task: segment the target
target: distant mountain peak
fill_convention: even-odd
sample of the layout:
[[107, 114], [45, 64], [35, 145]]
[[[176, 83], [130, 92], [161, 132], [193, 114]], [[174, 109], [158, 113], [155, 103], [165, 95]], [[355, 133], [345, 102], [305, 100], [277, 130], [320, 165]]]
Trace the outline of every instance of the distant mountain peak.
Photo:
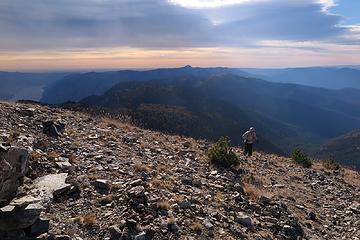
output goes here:
[[192, 69], [193, 67], [191, 65], [187, 65], [182, 68], [188, 69]]

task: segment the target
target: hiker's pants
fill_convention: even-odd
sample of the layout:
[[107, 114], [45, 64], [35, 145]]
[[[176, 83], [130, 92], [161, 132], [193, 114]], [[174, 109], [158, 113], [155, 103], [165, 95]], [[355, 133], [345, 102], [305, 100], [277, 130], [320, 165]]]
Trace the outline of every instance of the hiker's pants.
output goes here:
[[252, 156], [252, 152], [253, 144], [251, 143], [252, 144], [248, 143], [245, 143], [244, 150], [244, 155], [251, 156]]

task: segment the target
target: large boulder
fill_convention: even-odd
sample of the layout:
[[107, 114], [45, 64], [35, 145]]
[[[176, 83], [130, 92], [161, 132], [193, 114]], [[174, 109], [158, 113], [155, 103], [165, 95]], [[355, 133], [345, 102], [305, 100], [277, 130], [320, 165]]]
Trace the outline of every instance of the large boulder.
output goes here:
[[35, 204], [30, 204], [25, 207], [15, 206], [13, 206], [9, 205], [0, 209], [0, 231], [8, 231], [15, 230], [24, 229], [31, 226], [38, 220], [43, 209], [44, 209], [43, 206], [33, 203]]
[[24, 148], [12, 147], [6, 148], [2, 146], [0, 153], [0, 206], [9, 201], [13, 198], [25, 175], [27, 171], [27, 166], [28, 160], [30, 156], [30, 151]]
[[0, 240], [27, 239], [31, 239], [28, 237], [35, 237], [39, 235], [48, 231], [49, 227], [49, 221], [46, 219], [41, 219], [40, 217], [42, 210], [43, 212], [44, 207], [38, 203], [40, 199], [30, 196], [26, 196], [16, 199], [10, 202], [10, 204], [4, 207], [0, 208]]

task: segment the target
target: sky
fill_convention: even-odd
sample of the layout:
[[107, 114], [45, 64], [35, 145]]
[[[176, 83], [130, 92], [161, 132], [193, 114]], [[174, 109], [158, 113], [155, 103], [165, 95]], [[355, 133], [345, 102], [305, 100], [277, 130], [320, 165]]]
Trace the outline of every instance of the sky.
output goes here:
[[189, 65], [207, 67], [216, 66], [239, 67], [260, 67], [264, 68], [341, 65], [360, 65], [360, 0], [172, 0], [11, 0], [0, 0], [0, 70], [47, 70], [106, 69], [175, 67]]

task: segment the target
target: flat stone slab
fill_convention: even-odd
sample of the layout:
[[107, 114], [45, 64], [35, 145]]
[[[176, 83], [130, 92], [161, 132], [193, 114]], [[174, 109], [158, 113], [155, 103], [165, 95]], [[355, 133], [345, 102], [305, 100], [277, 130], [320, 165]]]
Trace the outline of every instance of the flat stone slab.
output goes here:
[[63, 193], [69, 190], [70, 190], [71, 185], [66, 183], [65, 182], [68, 175], [67, 173], [62, 173], [58, 174], [52, 174], [41, 177], [35, 180], [34, 185], [33, 183], [34, 189], [31, 191], [34, 193], [38, 193], [40, 198], [41, 198], [46, 201], [47, 200], [52, 199], [53, 197]]

